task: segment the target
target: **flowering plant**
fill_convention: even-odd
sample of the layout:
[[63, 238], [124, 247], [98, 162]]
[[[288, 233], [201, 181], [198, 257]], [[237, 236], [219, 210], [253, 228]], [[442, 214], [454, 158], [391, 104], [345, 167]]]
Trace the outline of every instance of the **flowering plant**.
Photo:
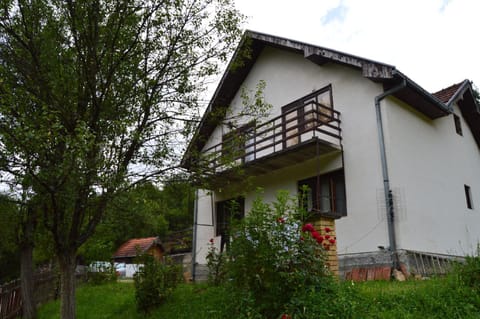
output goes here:
[[324, 227], [323, 230], [319, 231], [324, 232], [327, 234], [323, 236], [318, 233], [315, 229], [313, 225], [309, 223], [310, 224], [305, 224], [302, 228], [302, 232], [309, 232], [318, 244], [322, 246], [325, 250], [329, 250], [331, 246], [333, 246], [336, 242], [336, 237], [333, 237], [329, 234], [328, 233], [332, 232], [332, 229], [328, 227]]
[[[228, 254], [228, 277], [233, 289], [238, 296], [235, 300], [248, 300], [253, 304], [245, 305], [240, 302], [236, 302], [239, 313], [244, 308], [255, 308], [263, 318], [279, 318], [286, 319], [291, 318], [284, 310], [290, 299], [301, 291], [322, 285], [325, 279], [330, 276], [325, 266], [325, 256], [323, 246], [326, 237], [320, 235], [311, 224], [305, 224], [305, 214], [299, 210], [297, 198], [290, 198], [286, 192], [280, 192], [274, 204], [267, 204], [258, 198], [254, 203], [252, 209], [240, 225], [234, 229], [232, 235], [233, 239]], [[310, 232], [312, 236], [305, 236], [305, 232]]]

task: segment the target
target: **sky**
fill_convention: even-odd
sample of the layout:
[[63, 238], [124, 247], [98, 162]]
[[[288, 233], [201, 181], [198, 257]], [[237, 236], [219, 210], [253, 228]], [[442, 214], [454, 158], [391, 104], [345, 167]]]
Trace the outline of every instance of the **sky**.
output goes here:
[[480, 1], [474, 0], [330, 0], [235, 0], [236, 6], [247, 18], [245, 29], [256, 31], [288, 38], [340, 51], [392, 65], [428, 91], [434, 92], [469, 78], [480, 88]]

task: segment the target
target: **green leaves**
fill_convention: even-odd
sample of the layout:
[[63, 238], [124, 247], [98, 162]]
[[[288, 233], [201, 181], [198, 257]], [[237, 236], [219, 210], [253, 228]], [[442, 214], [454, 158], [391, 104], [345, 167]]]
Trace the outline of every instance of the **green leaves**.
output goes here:
[[[328, 286], [332, 279], [325, 266], [323, 249], [310, 237], [303, 238], [301, 227], [304, 221], [298, 209], [298, 199], [290, 197], [287, 192], [279, 192], [276, 201], [271, 204], [265, 203], [259, 196], [254, 202], [251, 210], [240, 224], [231, 231], [232, 242], [227, 252], [227, 260], [213, 254], [210, 261], [226, 263], [226, 284], [231, 285], [235, 303], [232, 307], [237, 311], [248, 317], [243, 309], [254, 308], [256, 313], [260, 314], [265, 318], [278, 318], [289, 305], [294, 302], [296, 297], [310, 290], [318, 290]], [[245, 300], [245, 303], [238, 303], [237, 300]], [[212, 262], [211, 269], [216, 269]]]
[[166, 168], [177, 166], [180, 147], [171, 147], [184, 128], [182, 119], [187, 122], [198, 114], [198, 96], [204, 90], [205, 77], [214, 74], [232, 51], [240, 35], [239, 25], [242, 19], [230, 0], [118, 0], [66, 1], [50, 0], [14, 1], [2, 0], [0, 4], [0, 158], [0, 171], [19, 197], [23, 191], [34, 194], [42, 211], [45, 227], [52, 233], [56, 254], [70, 257], [93, 233], [112, 200], [134, 183], [155, 178], [162, 180]]

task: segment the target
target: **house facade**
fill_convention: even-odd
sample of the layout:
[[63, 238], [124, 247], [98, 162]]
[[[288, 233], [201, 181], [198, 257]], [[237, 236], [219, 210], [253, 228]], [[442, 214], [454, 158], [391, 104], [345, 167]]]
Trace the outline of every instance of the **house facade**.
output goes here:
[[[293, 40], [247, 31], [219, 85], [185, 154], [181, 165], [193, 172], [208, 175], [208, 189], [197, 190], [194, 232], [194, 275], [201, 276], [210, 239], [220, 248], [224, 243], [229, 215], [228, 200], [237, 200], [238, 218], [248, 212], [260, 188], [265, 201], [273, 201], [278, 190], [286, 190], [295, 196], [304, 184], [309, 188], [306, 207], [319, 218], [319, 225], [333, 225], [337, 239], [333, 252], [339, 259], [340, 274], [345, 275], [355, 269], [391, 266], [418, 273], [430, 268], [442, 269], [443, 259], [475, 253], [480, 239], [480, 112], [475, 100], [471, 83], [466, 80], [434, 94], [429, 93], [393, 66]], [[262, 94], [271, 107], [266, 116], [245, 113], [245, 90], [253, 90], [262, 82], [266, 84]]]

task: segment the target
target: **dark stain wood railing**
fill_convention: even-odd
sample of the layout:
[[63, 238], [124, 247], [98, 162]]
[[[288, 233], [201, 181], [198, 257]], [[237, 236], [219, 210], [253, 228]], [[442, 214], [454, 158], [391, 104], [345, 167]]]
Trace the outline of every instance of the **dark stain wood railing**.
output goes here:
[[317, 139], [327, 144], [340, 146], [341, 142], [340, 113], [332, 108], [314, 101], [310, 100], [264, 123], [257, 125], [250, 123], [223, 136], [222, 142], [203, 150], [200, 156], [199, 167], [207, 168], [214, 173], [226, 171], [230, 167], [257, 161], [267, 156], [273, 156], [277, 153], [285, 151], [307, 141]]

